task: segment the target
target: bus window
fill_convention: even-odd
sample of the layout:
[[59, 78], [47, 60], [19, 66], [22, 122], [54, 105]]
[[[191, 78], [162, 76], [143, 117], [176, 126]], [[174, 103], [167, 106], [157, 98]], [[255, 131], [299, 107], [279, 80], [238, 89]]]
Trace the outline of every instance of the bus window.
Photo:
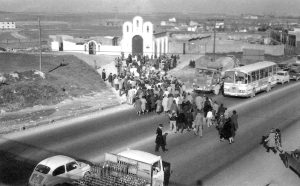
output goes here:
[[260, 69], [259, 71], [260, 75], [259, 73], [259, 79], [263, 79], [264, 77], [264, 69]]
[[259, 71], [255, 71], [256, 82], [258, 79], [259, 81]]
[[274, 68], [270, 67], [269, 68], [269, 76], [273, 74], [272, 69]]
[[256, 81], [256, 77], [255, 72], [251, 72], [252, 82]]
[[277, 69], [276, 65], [275, 64], [273, 67], [273, 74], [274, 76], [277, 72], [276, 68]]
[[268, 76], [268, 68], [264, 69], [264, 78], [267, 78]]
[[236, 76], [235, 77], [235, 81], [236, 83], [240, 83], [244, 84], [248, 82], [247, 81], [246, 74], [240, 72], [236, 72], [235, 74]]
[[251, 76], [249, 75], [247, 75], [248, 79], [248, 83], [249, 83], [253, 82], [251, 80]]
[[225, 71], [224, 82], [229, 83], [234, 83], [234, 71], [227, 71], [226, 73]]

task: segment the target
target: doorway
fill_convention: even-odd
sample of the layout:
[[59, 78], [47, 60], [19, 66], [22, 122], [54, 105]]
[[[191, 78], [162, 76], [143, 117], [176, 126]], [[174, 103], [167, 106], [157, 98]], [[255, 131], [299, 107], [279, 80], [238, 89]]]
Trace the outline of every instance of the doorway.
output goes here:
[[95, 41], [94, 43], [93, 41], [89, 43], [89, 54], [91, 55], [95, 55], [96, 53], [96, 46]]
[[139, 35], [137, 35], [133, 37], [132, 40], [132, 54], [133, 56], [137, 55], [141, 55], [142, 57], [143, 53], [143, 38]]

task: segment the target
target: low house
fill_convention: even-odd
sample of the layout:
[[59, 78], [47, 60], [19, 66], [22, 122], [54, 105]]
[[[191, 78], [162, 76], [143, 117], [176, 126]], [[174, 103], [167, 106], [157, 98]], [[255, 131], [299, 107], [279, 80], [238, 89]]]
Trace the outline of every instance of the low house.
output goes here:
[[52, 37], [51, 47], [52, 51], [53, 51], [76, 52], [94, 55], [102, 54], [111, 55], [120, 55], [121, 49], [121, 48], [119, 44], [120, 40], [119, 37], [105, 36], [101, 37], [79, 38], [75, 38], [71, 36], [62, 35], [58, 35], [56, 36], [50, 36], [51, 39]]

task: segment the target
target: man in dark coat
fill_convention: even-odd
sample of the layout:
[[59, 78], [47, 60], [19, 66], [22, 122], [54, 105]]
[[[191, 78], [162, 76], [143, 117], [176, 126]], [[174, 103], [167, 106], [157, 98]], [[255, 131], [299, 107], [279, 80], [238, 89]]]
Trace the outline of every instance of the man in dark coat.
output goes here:
[[108, 77], [108, 80], [111, 85], [112, 87], [113, 85], [113, 77], [111, 72]]
[[166, 145], [164, 137], [162, 133], [163, 124], [159, 124], [159, 126], [156, 131], [156, 137], [155, 144], [156, 142], [155, 152], [158, 152], [159, 151], [159, 147], [161, 147], [163, 151], [164, 152], [168, 150], [166, 148], [165, 150], [165, 145]]
[[102, 78], [104, 82], [106, 79], [106, 73], [104, 68], [102, 71]]
[[237, 130], [238, 128], [238, 116], [236, 110], [233, 110], [233, 113], [231, 117], [231, 121], [233, 125], [233, 127], [234, 133], [232, 142], [234, 142], [234, 138]]

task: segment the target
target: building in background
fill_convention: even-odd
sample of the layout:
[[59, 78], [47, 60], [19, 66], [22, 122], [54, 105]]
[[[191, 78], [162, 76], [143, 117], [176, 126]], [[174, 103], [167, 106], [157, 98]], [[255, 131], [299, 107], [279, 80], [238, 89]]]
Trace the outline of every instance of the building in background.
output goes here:
[[5, 22], [0, 22], [0, 29], [15, 29], [16, 27], [16, 23], [11, 21], [3, 21]]
[[51, 47], [52, 51], [73, 52], [83, 53], [93, 55], [103, 54], [108, 55], [120, 55], [121, 49], [120, 44], [119, 46], [120, 41], [119, 37], [106, 36], [100, 37], [101, 36], [96, 37], [84, 38], [75, 38], [71, 36], [63, 35], [57, 35], [55, 36], [50, 36], [51, 39], [52, 37]]
[[153, 24], [150, 22], [144, 22], [143, 18], [139, 16], [137, 16], [133, 18], [132, 22], [128, 21], [123, 24], [123, 35], [121, 43], [122, 52], [123, 52], [125, 56], [128, 56], [128, 54], [137, 55], [146, 55], [150, 56], [153, 55]]

